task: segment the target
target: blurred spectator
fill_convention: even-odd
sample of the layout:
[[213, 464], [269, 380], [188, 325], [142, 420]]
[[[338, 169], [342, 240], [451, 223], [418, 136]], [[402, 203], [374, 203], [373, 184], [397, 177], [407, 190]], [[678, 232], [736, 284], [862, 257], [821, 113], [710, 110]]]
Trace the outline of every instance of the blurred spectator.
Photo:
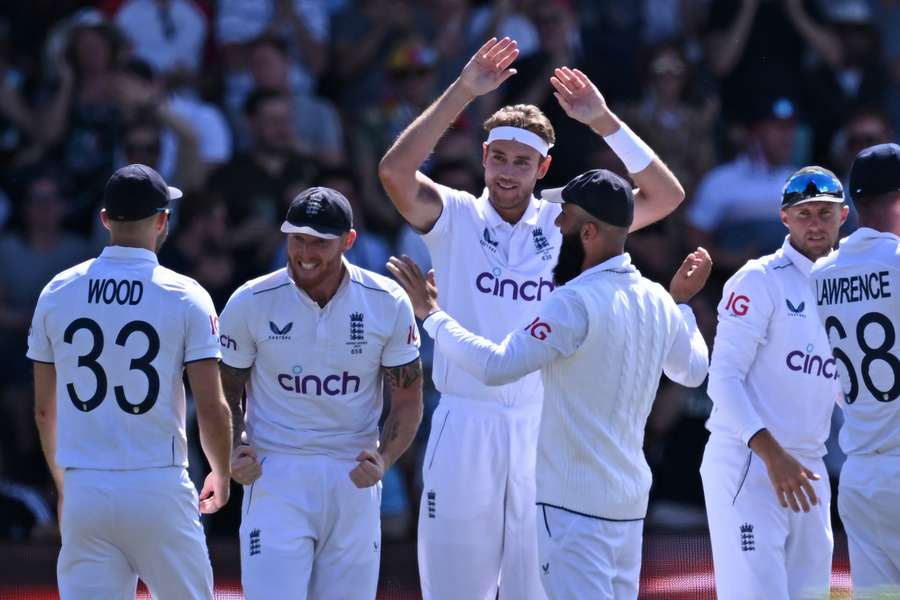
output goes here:
[[835, 133], [831, 141], [829, 151], [830, 162], [832, 169], [842, 180], [846, 185], [850, 167], [857, 154], [865, 148], [879, 144], [892, 142], [894, 138], [894, 133], [891, 127], [887, 114], [879, 108], [872, 106], [864, 106], [845, 114], [842, 125]]
[[[150, 64], [138, 58], [131, 58], [121, 68], [117, 77], [117, 89], [119, 101], [126, 113], [149, 109], [162, 111], [164, 120], [176, 117], [193, 130], [193, 135], [198, 145], [199, 158], [202, 164], [198, 167], [202, 172], [198, 177], [197, 184], [205, 184], [206, 173], [230, 159], [232, 149], [231, 134], [225, 119], [218, 107], [201, 99], [188, 84], [178, 86], [175, 92], [168, 92]], [[162, 166], [169, 171], [158, 169], [168, 181], [172, 176], [173, 166], [167, 140]], [[167, 131], [167, 138], [171, 139], [171, 133]]]
[[414, 38], [409, 38], [397, 45], [386, 63], [387, 78], [384, 91], [379, 101], [364, 112], [351, 140], [355, 165], [362, 177], [362, 184], [367, 201], [366, 208], [374, 228], [383, 231], [394, 229], [400, 221], [399, 215], [382, 191], [376, 175], [378, 162], [399, 134], [420, 114], [426, 109], [436, 96], [436, 78], [437, 56], [436, 51]]
[[722, 103], [728, 118], [743, 118], [747, 111], [752, 110], [749, 105], [752, 98], [762, 93], [776, 93], [795, 98], [802, 97], [804, 79], [803, 74], [808, 51], [812, 51], [833, 68], [839, 67], [841, 62], [841, 43], [825, 25], [815, 0], [713, 0], [709, 12], [706, 56], [712, 71], [722, 82]]
[[68, 207], [52, 167], [46, 167], [27, 184], [22, 200], [16, 206], [20, 229], [0, 237], [0, 353], [4, 358], [0, 367], [0, 379], [4, 384], [0, 400], [5, 416], [0, 437], [7, 467], [17, 480], [35, 483], [44, 482], [45, 470], [32, 468], [35, 463], [42, 464], [41, 453], [33, 421], [31, 396], [31, 364], [25, 357], [27, 331], [38, 296], [46, 283], [57, 273], [86, 259], [89, 255], [89, 247], [84, 239], [64, 231], [63, 224]]
[[364, 109], [369, 102], [380, 97], [385, 80], [384, 66], [398, 40], [404, 40], [427, 31], [427, 20], [417, 12], [412, 0], [354, 0], [332, 20], [334, 44], [334, 72], [331, 84], [341, 110], [352, 116], [354, 112]]
[[277, 91], [255, 90], [246, 100], [244, 112], [251, 138], [251, 146], [247, 151], [235, 155], [229, 163], [217, 170], [210, 179], [210, 190], [223, 200], [227, 208], [229, 223], [229, 241], [235, 252], [236, 263], [241, 270], [237, 278], [242, 281], [266, 272], [280, 243], [279, 236], [273, 235], [282, 221], [290, 199], [289, 192], [301, 186], [308, 187], [315, 178], [318, 167], [315, 159], [300, 152], [301, 145], [294, 130], [291, 97]]
[[246, 94], [249, 90], [242, 86], [253, 86], [244, 74], [246, 56], [245, 45], [260, 37], [272, 36], [284, 42], [290, 57], [290, 79], [293, 92], [299, 94], [313, 94], [316, 90], [318, 77], [326, 66], [329, 36], [329, 7], [320, 0], [218, 0], [216, 14], [216, 32], [227, 76], [238, 78], [229, 86], [241, 88], [239, 93]]
[[687, 197], [691, 197], [700, 179], [714, 164], [715, 156], [713, 133], [714, 121], [718, 115], [719, 105], [715, 98], [705, 98], [703, 106], [697, 107], [688, 103], [689, 66], [679, 45], [672, 43], [666, 43], [649, 50], [643, 77], [645, 93], [639, 104], [623, 108], [620, 112], [623, 118], [656, 152], [678, 178], [685, 190]]
[[880, 36], [882, 65], [887, 71], [886, 83], [887, 87], [887, 108], [894, 132], [900, 132], [900, 3], [896, 0], [868, 0], [874, 26], [878, 29]]
[[[305, 153], [316, 156], [320, 163], [330, 166], [336, 166], [345, 162], [343, 131], [338, 113], [330, 102], [311, 93], [298, 91], [290, 82], [290, 65], [286, 44], [271, 36], [265, 36], [251, 43], [248, 48], [248, 66], [254, 87], [278, 91], [292, 99], [295, 130]], [[248, 135], [241, 119], [235, 118], [247, 97], [235, 94], [229, 97], [232, 120], [236, 125], [241, 148], [247, 148]]]
[[0, 19], [0, 169], [5, 170], [21, 166], [38, 158], [39, 148], [34, 144], [35, 122], [23, 92], [24, 76], [14, 63], [10, 35], [10, 26], [6, 20]]
[[211, 23], [211, 11], [203, 0], [104, 0], [102, 8], [129, 41], [134, 55], [148, 62], [160, 73], [167, 74], [181, 71], [196, 72], [201, 68]]
[[500, 104], [532, 104], [538, 106], [552, 123], [556, 133], [556, 143], [551, 152], [553, 164], [542, 182], [546, 188], [564, 184], [576, 175], [595, 166], [588, 163], [584, 149], [590, 146], [595, 135], [585, 126], [567, 116], [553, 95], [553, 87], [548, 83], [555, 67], [566, 66], [586, 70], [585, 59], [580, 43], [577, 17], [569, 0], [549, 0], [533, 4], [531, 16], [538, 30], [540, 42], [539, 51], [514, 63], [517, 74], [504, 83], [499, 90], [502, 97]]
[[88, 232], [96, 216], [93, 212], [94, 200], [99, 197], [106, 179], [113, 169], [121, 119], [115, 93], [117, 66], [123, 53], [123, 41], [117, 30], [107, 23], [91, 19], [76, 23], [67, 33], [64, 47], [52, 59], [57, 75], [55, 89], [44, 106], [39, 124], [40, 140], [51, 149], [73, 179], [78, 195], [75, 199], [77, 214], [75, 218], [80, 231]]
[[829, 143], [835, 131], [849, 112], [860, 106], [876, 106], [881, 104], [885, 96], [887, 75], [881, 63], [878, 34], [871, 22], [871, 14], [864, 0], [837, 0], [826, 4], [825, 12], [840, 44], [840, 63], [835, 65], [820, 61], [812, 71], [806, 89], [810, 117], [815, 133], [814, 156], [817, 163], [827, 160]]
[[145, 164], [154, 168], [173, 185], [188, 193], [201, 189], [205, 185], [206, 167], [200, 155], [200, 134], [196, 126], [174, 111], [159, 82], [154, 79], [151, 71], [144, 70], [145, 64], [133, 61], [119, 72], [116, 84], [116, 95], [124, 121], [121, 139], [122, 147], [116, 166], [135, 163]]
[[[642, 1], [624, 2], [620, 0], [564, 0], [564, 4], [574, 7], [574, 12], [578, 17], [584, 62], [583, 70], [603, 93], [608, 103], [615, 105], [619, 102], [638, 101], [640, 90], [637, 78], [641, 32], [644, 21]], [[557, 122], [551, 119], [555, 128]]]
[[520, 43], [520, 57], [528, 56], [537, 50], [537, 34], [534, 27], [527, 17], [515, 11], [513, 0], [489, 0], [477, 8], [472, 0], [433, 0], [428, 3], [429, 33], [428, 39], [438, 56], [438, 89], [444, 89], [452, 83], [471, 56], [492, 36], [502, 37], [506, 35]]
[[784, 97], [756, 97], [749, 115], [747, 147], [735, 160], [715, 168], [704, 177], [687, 212], [689, 247], [704, 246], [714, 258], [714, 272], [721, 276], [728, 277], [749, 259], [775, 250], [784, 242], [784, 228], [778, 216], [782, 189], [788, 177], [795, 169], [790, 160], [795, 139], [796, 111], [793, 101]]
[[242, 282], [236, 276], [237, 267], [229, 249], [227, 241], [229, 237], [227, 209], [221, 198], [200, 194], [185, 199], [180, 206], [178, 228], [174, 235], [162, 248], [159, 254], [160, 264], [194, 278], [209, 292], [218, 311], [222, 310], [231, 294]]

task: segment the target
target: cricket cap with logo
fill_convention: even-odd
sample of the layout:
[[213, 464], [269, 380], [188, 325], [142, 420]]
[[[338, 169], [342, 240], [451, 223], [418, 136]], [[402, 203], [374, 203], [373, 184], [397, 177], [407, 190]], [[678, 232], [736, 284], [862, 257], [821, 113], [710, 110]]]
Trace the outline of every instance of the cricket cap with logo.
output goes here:
[[579, 206], [589, 214], [601, 221], [617, 227], [628, 227], [632, 224], [634, 209], [634, 192], [630, 183], [625, 179], [606, 169], [594, 169], [576, 176], [564, 187], [543, 190], [541, 196], [543, 200], [556, 203], [567, 203]]
[[312, 187], [298, 194], [292, 201], [280, 230], [284, 233], [297, 233], [310, 235], [326, 239], [334, 239], [351, 230], [353, 225], [352, 210], [349, 200], [341, 193], [333, 189], [325, 187]]
[[181, 190], [167, 185], [160, 174], [151, 167], [141, 164], [131, 164], [120, 168], [108, 180], [103, 193], [103, 206], [109, 219], [113, 221], [134, 221], [144, 219], [169, 209], [170, 201], [183, 197]]

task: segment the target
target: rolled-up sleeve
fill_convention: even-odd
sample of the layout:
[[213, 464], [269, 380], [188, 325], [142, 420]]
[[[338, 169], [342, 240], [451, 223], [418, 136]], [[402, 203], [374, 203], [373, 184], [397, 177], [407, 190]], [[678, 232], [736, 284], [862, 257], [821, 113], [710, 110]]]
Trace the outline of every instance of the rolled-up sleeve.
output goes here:
[[587, 315], [583, 303], [577, 294], [560, 289], [553, 293], [542, 311], [523, 328], [510, 333], [500, 344], [496, 344], [467, 330], [448, 314], [442, 311], [433, 314], [424, 321], [423, 327], [448, 359], [488, 385], [502, 385], [516, 380], [562, 357], [571, 355], [582, 345], [587, 332]]
[[711, 361], [709, 376], [708, 393], [714, 404], [714, 411], [722, 412], [723, 421], [746, 445], [753, 435], [765, 427], [747, 392], [746, 379], [760, 346], [766, 342], [769, 323], [774, 310], [774, 305], [765, 285], [765, 273], [762, 266], [751, 264], [744, 267], [726, 283], [718, 309], [718, 324]]

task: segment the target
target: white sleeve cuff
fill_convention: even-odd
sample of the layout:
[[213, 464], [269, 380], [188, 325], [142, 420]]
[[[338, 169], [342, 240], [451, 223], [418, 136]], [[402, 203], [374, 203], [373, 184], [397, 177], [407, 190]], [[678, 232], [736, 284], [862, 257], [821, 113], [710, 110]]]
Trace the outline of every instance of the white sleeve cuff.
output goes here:
[[439, 309], [427, 315], [422, 324], [423, 329], [425, 330], [432, 339], [436, 339], [436, 335], [438, 330], [443, 324], [452, 319], [446, 312], [441, 309]]

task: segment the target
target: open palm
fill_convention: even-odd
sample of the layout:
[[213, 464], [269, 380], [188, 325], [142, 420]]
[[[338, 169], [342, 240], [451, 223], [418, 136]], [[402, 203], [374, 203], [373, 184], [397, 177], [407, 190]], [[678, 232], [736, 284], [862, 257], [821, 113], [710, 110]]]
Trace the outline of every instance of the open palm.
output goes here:
[[516, 41], [506, 37], [498, 41], [495, 37], [488, 40], [472, 57], [463, 69], [460, 78], [460, 83], [474, 96], [479, 96], [494, 90], [517, 71], [509, 67], [519, 54]]
[[568, 116], [582, 123], [589, 125], [596, 119], [604, 115], [608, 109], [604, 98], [597, 88], [584, 73], [577, 69], [566, 67], [554, 69], [554, 75], [549, 79], [555, 90], [554, 95]]

